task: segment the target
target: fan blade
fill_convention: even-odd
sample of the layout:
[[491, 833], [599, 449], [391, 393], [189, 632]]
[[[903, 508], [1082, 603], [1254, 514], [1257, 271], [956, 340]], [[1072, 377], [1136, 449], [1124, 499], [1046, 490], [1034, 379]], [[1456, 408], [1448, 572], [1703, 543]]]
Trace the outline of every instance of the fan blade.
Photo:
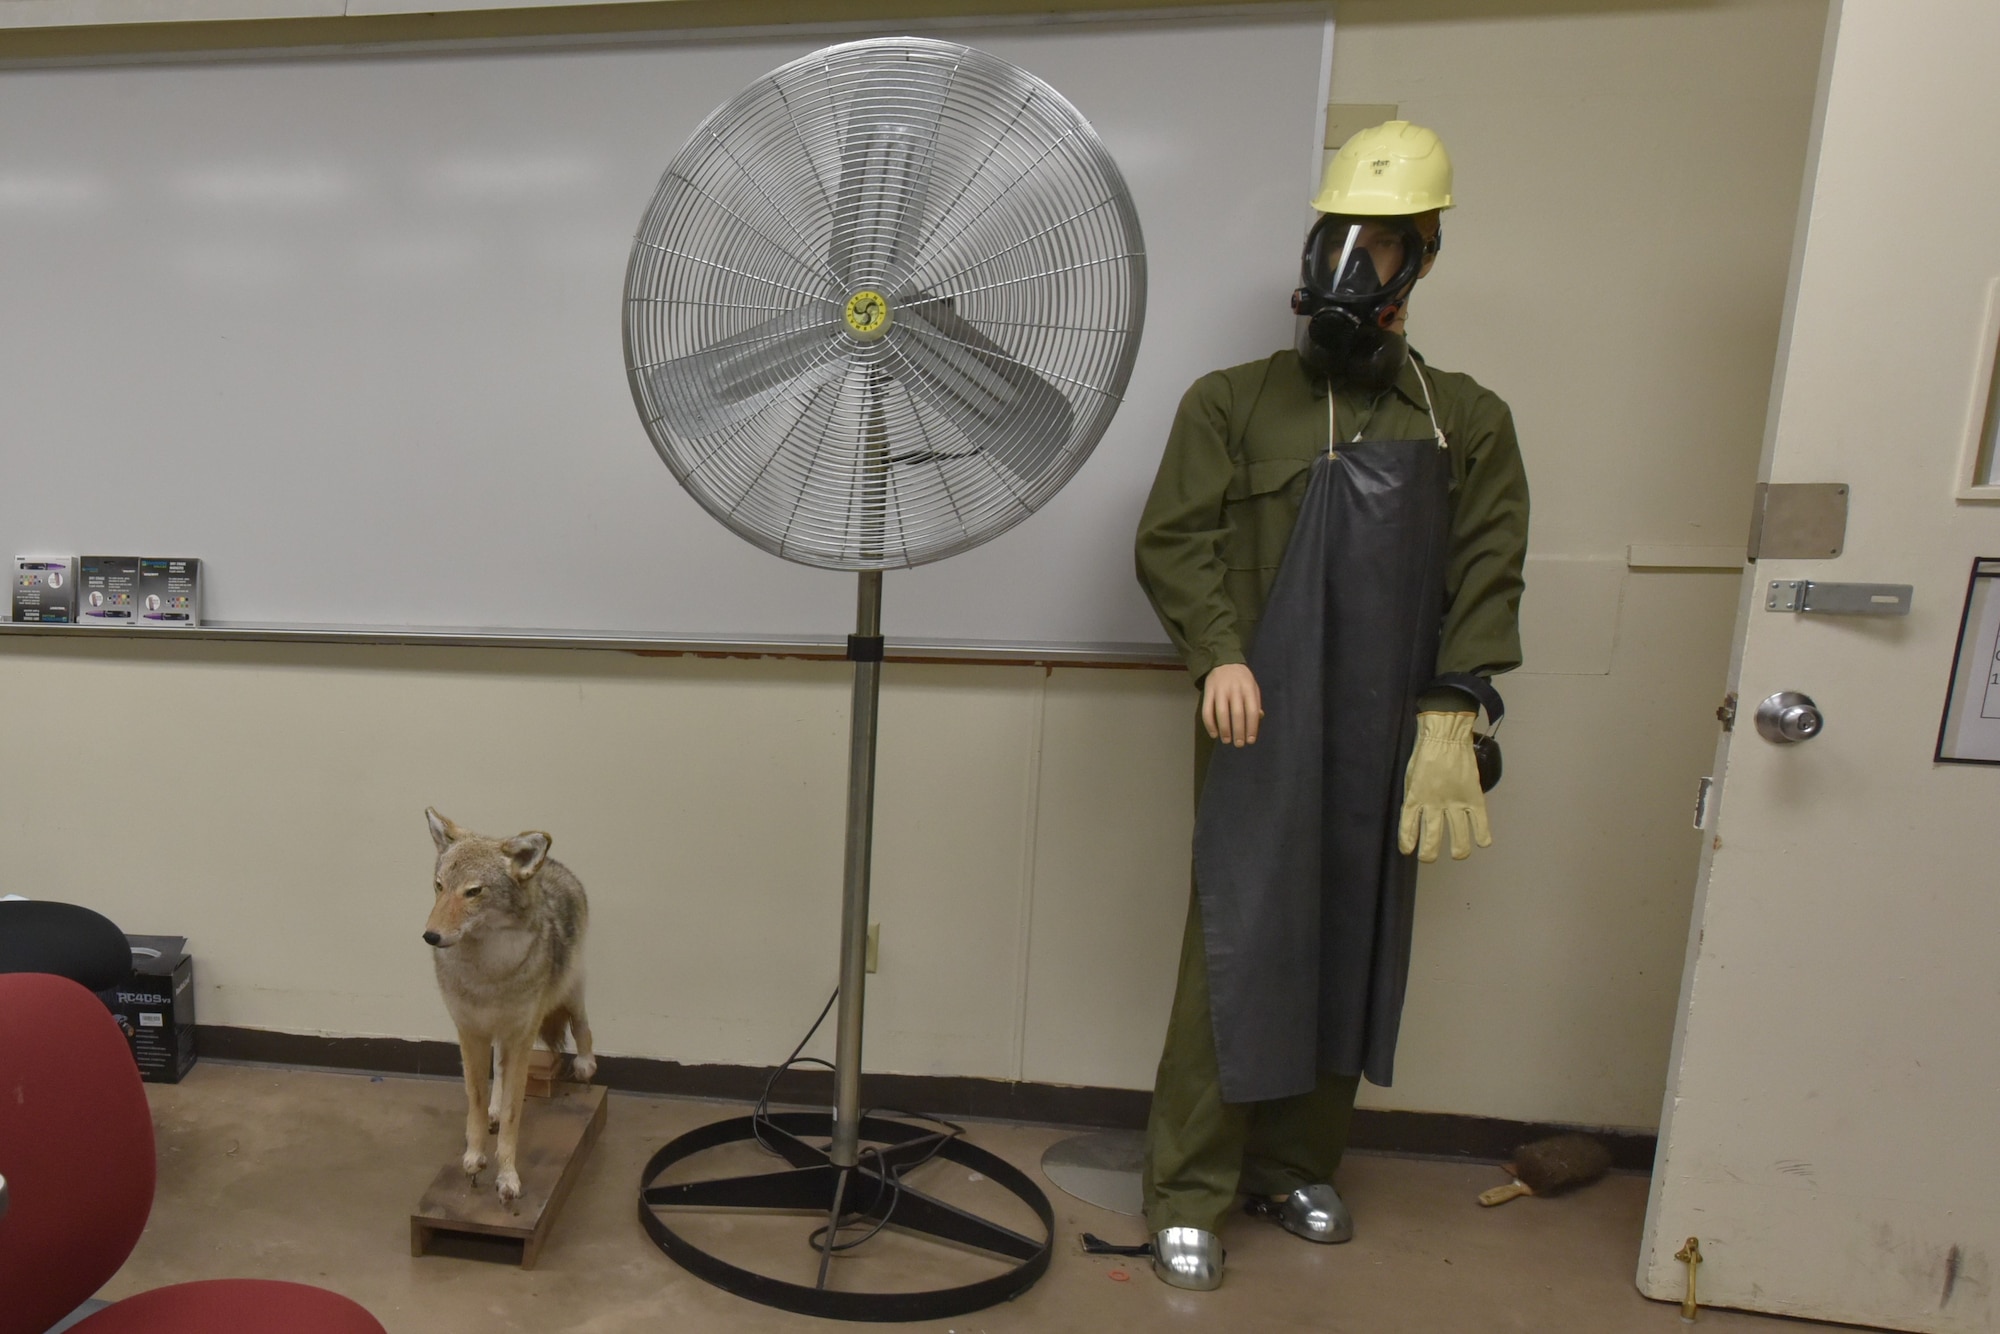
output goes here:
[[855, 531], [860, 543], [860, 552], [865, 559], [880, 560], [886, 555], [890, 512], [890, 446], [886, 434], [883, 398], [884, 375], [879, 362], [868, 368], [863, 398], [861, 460], [857, 478], [859, 521]]
[[851, 291], [885, 284], [907, 258], [914, 244], [924, 200], [929, 137], [908, 124], [879, 124], [851, 134], [843, 150], [841, 177], [835, 202], [836, 220], [829, 256], [831, 269], [845, 279]]
[[930, 184], [939, 124], [954, 72], [952, 64], [932, 58], [909, 60], [907, 78], [899, 83], [893, 95], [876, 104], [856, 103], [842, 138], [840, 179], [834, 202], [834, 225], [829, 254], [830, 268], [847, 281], [850, 291], [872, 287], [885, 290], [913, 256]]
[[806, 395], [839, 375], [845, 368], [839, 319], [826, 308], [788, 311], [714, 346], [643, 369], [654, 403], [672, 409], [671, 426], [690, 439], [710, 436], [748, 419], [778, 399]]
[[942, 411], [973, 446], [1024, 481], [1041, 476], [1050, 459], [1069, 444], [1075, 416], [1068, 398], [1046, 379], [979, 332], [943, 300], [920, 295], [899, 309], [889, 337], [906, 368], [897, 375], [918, 399]]

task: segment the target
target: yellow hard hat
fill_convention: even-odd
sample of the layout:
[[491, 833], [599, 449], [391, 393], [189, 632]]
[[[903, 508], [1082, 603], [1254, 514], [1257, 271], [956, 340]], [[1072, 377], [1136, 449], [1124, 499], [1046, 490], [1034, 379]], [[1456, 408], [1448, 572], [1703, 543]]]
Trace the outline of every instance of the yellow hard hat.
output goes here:
[[1359, 131], [1347, 140], [1327, 166], [1312, 207], [1320, 212], [1357, 216], [1404, 216], [1452, 207], [1452, 167], [1444, 146], [1433, 131], [1400, 119]]

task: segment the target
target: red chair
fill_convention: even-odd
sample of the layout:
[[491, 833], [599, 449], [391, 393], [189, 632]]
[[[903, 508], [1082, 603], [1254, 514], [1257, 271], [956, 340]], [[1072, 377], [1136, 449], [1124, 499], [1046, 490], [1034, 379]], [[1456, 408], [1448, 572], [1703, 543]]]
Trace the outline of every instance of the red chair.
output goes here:
[[[0, 1215], [0, 1334], [42, 1334], [85, 1302], [123, 1266], [146, 1223], [155, 1187], [155, 1149], [150, 1111], [131, 1054], [115, 1022], [99, 999], [76, 983], [51, 974], [0, 974], [0, 1178], [4, 1178], [5, 1213]], [[299, 1284], [257, 1280], [214, 1280], [156, 1289], [110, 1305], [71, 1327], [76, 1334], [383, 1334], [383, 1327], [359, 1305], [337, 1294]]]

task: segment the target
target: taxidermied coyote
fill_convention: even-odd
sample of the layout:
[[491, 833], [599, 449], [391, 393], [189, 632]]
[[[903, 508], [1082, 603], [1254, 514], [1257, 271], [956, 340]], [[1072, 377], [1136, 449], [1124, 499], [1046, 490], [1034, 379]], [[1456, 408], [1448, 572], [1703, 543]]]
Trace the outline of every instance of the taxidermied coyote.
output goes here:
[[[591, 1034], [584, 1012], [582, 950], [589, 912], [585, 892], [573, 872], [547, 856], [552, 840], [545, 832], [527, 832], [505, 840], [476, 835], [428, 808], [426, 814], [436, 847], [435, 904], [422, 937], [433, 948], [436, 976], [459, 1035], [468, 1103], [463, 1168], [474, 1177], [486, 1164], [486, 1135], [497, 1129], [497, 1187], [502, 1200], [517, 1199], [521, 1190], [516, 1157], [530, 1053], [537, 1034], [553, 1052], [562, 1053], [565, 1027], [574, 1035], [577, 1051], [571, 1070], [587, 1082], [596, 1070]], [[497, 1054], [498, 1080], [491, 1076]]]

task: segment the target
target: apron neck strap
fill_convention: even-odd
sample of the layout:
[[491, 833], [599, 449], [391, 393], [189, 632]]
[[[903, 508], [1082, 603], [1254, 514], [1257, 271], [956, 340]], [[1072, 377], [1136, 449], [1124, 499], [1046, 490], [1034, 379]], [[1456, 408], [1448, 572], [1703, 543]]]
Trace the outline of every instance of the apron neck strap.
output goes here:
[[[1447, 439], [1438, 422], [1432, 393], [1421, 363], [1411, 355], [1410, 364], [1418, 379], [1424, 397], [1426, 411], [1433, 429], [1433, 434], [1439, 448], [1449, 449]], [[1327, 451], [1329, 458], [1337, 455], [1337, 443], [1335, 405], [1335, 396], [1330, 383], [1326, 394], [1327, 412]], [[1354, 436], [1356, 443], [1360, 441], [1367, 425], [1365, 420]]]
[[1412, 354], [1410, 363], [1416, 374], [1423, 392], [1427, 414], [1430, 419], [1438, 446], [1442, 449], [1448, 449], [1448, 443], [1438, 421], [1430, 387], [1421, 363]]

